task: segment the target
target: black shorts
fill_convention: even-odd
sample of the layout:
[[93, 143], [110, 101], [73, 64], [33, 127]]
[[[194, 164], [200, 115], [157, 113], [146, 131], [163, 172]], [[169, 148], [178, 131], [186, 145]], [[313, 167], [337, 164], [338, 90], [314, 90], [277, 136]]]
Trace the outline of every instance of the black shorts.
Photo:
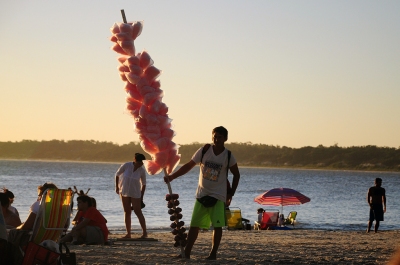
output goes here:
[[370, 209], [370, 214], [369, 221], [375, 221], [373, 220], [380, 221], [384, 221], [384, 217], [383, 206], [382, 204], [372, 204], [371, 208]]

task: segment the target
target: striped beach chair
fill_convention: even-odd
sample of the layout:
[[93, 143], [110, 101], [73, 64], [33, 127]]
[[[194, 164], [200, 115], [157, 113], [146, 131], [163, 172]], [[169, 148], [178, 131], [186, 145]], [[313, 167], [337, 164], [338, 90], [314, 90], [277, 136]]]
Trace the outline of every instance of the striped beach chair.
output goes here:
[[49, 189], [44, 192], [40, 205], [40, 209], [36, 218], [32, 234], [30, 240], [39, 245], [43, 240], [49, 240], [58, 241], [63, 231], [67, 230], [69, 223], [71, 212], [71, 204], [73, 201], [73, 194], [72, 190], [64, 189]]

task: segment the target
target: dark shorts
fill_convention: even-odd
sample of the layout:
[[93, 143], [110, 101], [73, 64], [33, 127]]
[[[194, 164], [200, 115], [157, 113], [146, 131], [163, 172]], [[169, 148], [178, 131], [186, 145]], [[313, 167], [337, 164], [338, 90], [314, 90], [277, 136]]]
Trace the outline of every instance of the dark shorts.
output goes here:
[[384, 217], [383, 206], [382, 204], [373, 204], [370, 209], [370, 214], [369, 221], [375, 221], [373, 220], [380, 221], [384, 221]]

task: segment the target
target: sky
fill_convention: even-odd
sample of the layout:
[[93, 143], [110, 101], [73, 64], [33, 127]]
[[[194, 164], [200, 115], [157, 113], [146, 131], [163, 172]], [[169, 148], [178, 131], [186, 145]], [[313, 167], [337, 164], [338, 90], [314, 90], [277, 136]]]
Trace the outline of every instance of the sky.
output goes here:
[[43, 140], [93, 140], [125, 144], [139, 140], [133, 125], [133, 119], [126, 110], [124, 83], [118, 75], [118, 54], [111, 50], [110, 29], [115, 22], [123, 22], [120, 9], [124, 9], [128, 21], [144, 21], [143, 31], [135, 42], [136, 52], [146, 50], [162, 73], [159, 78], [164, 95], [163, 101], [169, 108], [169, 116], [176, 134], [174, 141], [179, 144], [202, 143], [210, 142], [212, 128], [222, 125], [229, 130], [228, 142], [263, 144], [293, 147], [337, 145], [343, 147], [372, 145], [400, 148], [400, 1], [343, 0], [335, 1], [298, 1], [238, 0], [164, 1], [160, 0], [138, 1], [76, 1], [34, 1], [0, 1], [0, 141]]

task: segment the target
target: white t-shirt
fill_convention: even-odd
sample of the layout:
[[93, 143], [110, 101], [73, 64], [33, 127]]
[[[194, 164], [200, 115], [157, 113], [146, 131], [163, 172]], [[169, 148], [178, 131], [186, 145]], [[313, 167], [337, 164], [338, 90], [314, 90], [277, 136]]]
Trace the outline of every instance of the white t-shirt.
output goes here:
[[33, 214], [37, 214], [39, 212], [40, 206], [40, 201], [37, 201], [33, 203], [30, 208], [30, 212], [35, 213]]
[[[200, 198], [207, 195], [215, 198], [224, 202], [226, 201], [227, 187], [227, 171], [229, 168], [237, 163], [235, 158], [232, 153], [230, 159], [228, 167], [228, 150], [226, 149], [220, 154], [216, 156], [213, 151], [212, 144], [206, 152], [203, 157], [200, 167], [198, 187], [196, 193], [196, 198]], [[202, 147], [193, 155], [192, 160], [197, 164], [201, 162], [202, 151], [203, 147]]]
[[120, 194], [125, 197], [141, 198], [141, 190], [142, 186], [146, 185], [146, 174], [145, 170], [142, 166], [138, 168], [134, 172], [134, 166], [133, 162], [127, 162], [120, 167], [116, 173], [116, 176], [119, 176], [119, 181], [118, 185]]

